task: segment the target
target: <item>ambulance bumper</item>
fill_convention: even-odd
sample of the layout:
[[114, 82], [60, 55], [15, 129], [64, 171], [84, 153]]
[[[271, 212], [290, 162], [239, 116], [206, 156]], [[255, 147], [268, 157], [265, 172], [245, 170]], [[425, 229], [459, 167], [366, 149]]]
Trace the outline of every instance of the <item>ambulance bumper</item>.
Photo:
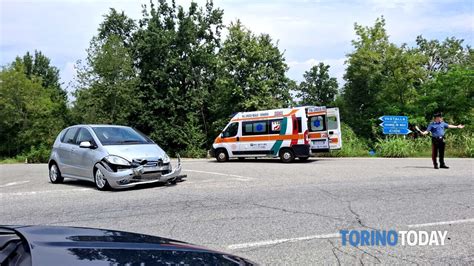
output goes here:
[[310, 156], [310, 145], [308, 144], [297, 144], [292, 146], [293, 151], [296, 157], [306, 157]]

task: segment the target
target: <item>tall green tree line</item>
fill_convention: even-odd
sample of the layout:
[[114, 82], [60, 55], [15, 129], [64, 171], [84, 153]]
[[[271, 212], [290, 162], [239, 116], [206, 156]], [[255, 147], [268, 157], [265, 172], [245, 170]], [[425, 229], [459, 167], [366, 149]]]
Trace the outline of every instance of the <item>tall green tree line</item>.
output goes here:
[[136, 21], [128, 17], [125, 13], [112, 9], [105, 15], [90, 43], [85, 61], [80, 62], [72, 105], [68, 106], [66, 93], [59, 81], [59, 70], [50, 64], [49, 59], [39, 52], [19, 57], [11, 64], [3, 67], [0, 74], [0, 157], [22, 154], [36, 147], [50, 147], [55, 136], [64, 126], [80, 123], [104, 123], [129, 125], [137, 128], [155, 140], [168, 151], [187, 156], [202, 156], [234, 112], [267, 109], [300, 105], [324, 105], [340, 107], [343, 119], [357, 135], [369, 139], [374, 139], [380, 134], [377, 118], [385, 114], [408, 115], [413, 123], [426, 123], [434, 112], [443, 111], [447, 119], [460, 123], [472, 124], [474, 96], [473, 50], [456, 37], [440, 41], [417, 37], [415, 46], [399, 45], [390, 42], [383, 17], [376, 20], [373, 26], [354, 25], [356, 37], [352, 42], [353, 50], [347, 54], [345, 83], [342, 87], [330, 73], [330, 66], [319, 62], [304, 73], [302, 82], [298, 84], [287, 76], [288, 66], [283, 52], [269, 34], [255, 34], [238, 20], [227, 26], [223, 24], [223, 12], [210, 1], [201, 6], [192, 2], [187, 9], [172, 1], [158, 0], [143, 7], [142, 18]]

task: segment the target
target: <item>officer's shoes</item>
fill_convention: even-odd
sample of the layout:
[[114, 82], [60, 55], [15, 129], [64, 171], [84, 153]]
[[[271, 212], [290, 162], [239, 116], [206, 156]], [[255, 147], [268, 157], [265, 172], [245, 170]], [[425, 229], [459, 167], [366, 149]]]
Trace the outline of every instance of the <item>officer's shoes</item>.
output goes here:
[[434, 165], [434, 169], [439, 169], [438, 165]]
[[448, 169], [450, 168], [446, 165], [441, 165], [440, 168], [447, 169]]

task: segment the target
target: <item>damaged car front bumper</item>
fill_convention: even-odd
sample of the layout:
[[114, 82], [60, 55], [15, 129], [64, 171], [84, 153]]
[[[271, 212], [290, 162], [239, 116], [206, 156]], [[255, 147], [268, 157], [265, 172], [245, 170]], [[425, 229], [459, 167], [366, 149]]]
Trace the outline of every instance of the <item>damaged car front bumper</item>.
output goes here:
[[113, 188], [126, 188], [131, 187], [142, 184], [159, 183], [175, 182], [182, 178], [186, 177], [185, 175], [181, 175], [181, 161], [178, 156], [178, 163], [174, 169], [170, 163], [164, 166], [150, 168], [143, 165], [140, 165], [125, 169], [121, 169], [117, 171], [113, 171], [110, 167], [100, 163], [96, 166], [101, 170], [109, 184]]

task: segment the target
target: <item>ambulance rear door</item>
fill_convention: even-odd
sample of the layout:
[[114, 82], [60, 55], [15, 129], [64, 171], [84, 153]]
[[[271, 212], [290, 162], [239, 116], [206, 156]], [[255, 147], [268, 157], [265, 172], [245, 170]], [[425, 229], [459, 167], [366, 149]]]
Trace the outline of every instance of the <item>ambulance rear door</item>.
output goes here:
[[339, 110], [336, 106], [335, 108], [328, 108], [327, 111], [328, 130], [330, 143], [330, 149], [333, 150], [341, 149], [342, 147], [342, 135], [340, 117]]
[[327, 117], [326, 119], [327, 112], [325, 107], [310, 107], [307, 112], [308, 122], [308, 130], [309, 132], [308, 137], [310, 142], [311, 148], [312, 153], [322, 152], [326, 152], [330, 150], [329, 143], [327, 124]]

